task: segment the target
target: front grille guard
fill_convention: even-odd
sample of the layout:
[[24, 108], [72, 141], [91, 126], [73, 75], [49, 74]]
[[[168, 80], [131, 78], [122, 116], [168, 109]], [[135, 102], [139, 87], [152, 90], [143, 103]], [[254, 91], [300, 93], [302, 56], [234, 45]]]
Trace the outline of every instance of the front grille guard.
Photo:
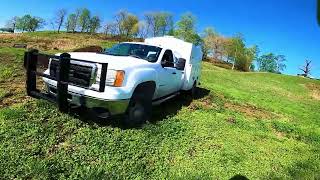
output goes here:
[[[25, 52], [24, 59], [24, 63], [26, 70], [26, 88], [28, 96], [34, 97], [35, 98], [44, 99], [52, 102], [57, 103], [58, 107], [61, 112], [69, 112], [68, 92], [70, 64], [70, 61], [78, 61], [88, 63], [93, 63], [85, 60], [75, 59], [71, 58], [70, 54], [64, 53], [59, 56], [50, 55], [46, 54], [42, 54], [37, 50], [32, 50]], [[46, 93], [41, 92], [37, 87], [37, 76], [38, 76], [57, 81], [57, 95], [54, 97]], [[59, 70], [56, 77], [46, 74], [37, 71], [37, 64], [44, 64], [49, 63], [50, 58], [59, 60]], [[108, 63], [96, 63], [101, 65], [102, 68], [101, 71], [99, 88], [98, 92], [105, 92], [106, 78]], [[87, 89], [89, 87], [81, 87]]]

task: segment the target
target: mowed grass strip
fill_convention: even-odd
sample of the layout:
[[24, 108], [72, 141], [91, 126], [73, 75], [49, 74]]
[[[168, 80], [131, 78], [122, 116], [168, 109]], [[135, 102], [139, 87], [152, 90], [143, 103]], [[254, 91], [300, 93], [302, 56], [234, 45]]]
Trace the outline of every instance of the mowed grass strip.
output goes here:
[[[152, 122], [139, 129], [125, 129], [116, 126], [102, 125], [89, 120], [85, 121], [69, 115], [59, 113], [53, 104], [40, 100], [28, 99], [24, 101], [13, 101], [0, 108], [0, 176], [5, 179], [11, 178], [60, 179], [70, 178], [75, 179], [127, 178], [132, 179], [161, 179], [165, 178], [176, 179], [228, 179], [237, 175], [245, 176], [251, 179], [315, 179], [320, 178], [320, 133], [319, 114], [320, 102], [313, 95], [316, 88], [320, 82], [297, 77], [264, 73], [242, 73], [218, 68], [208, 63], [203, 63], [201, 95], [195, 100], [191, 102], [187, 97], [181, 96], [160, 106], [154, 107], [154, 114]], [[9, 88], [1, 88], [0, 95], [2, 101], [11, 102], [7, 99], [19, 99], [25, 96], [24, 92], [19, 93], [12, 91], [12, 96], [4, 96]], [[15, 57], [21, 57], [22, 51], [9, 48], [1, 48], [0, 53], [5, 54], [11, 54]], [[10, 67], [21, 62], [12, 57], [13, 61], [1, 65]], [[18, 75], [10, 79], [23, 82], [23, 77]], [[0, 84], [4, 87], [9, 81], [3, 79]]]

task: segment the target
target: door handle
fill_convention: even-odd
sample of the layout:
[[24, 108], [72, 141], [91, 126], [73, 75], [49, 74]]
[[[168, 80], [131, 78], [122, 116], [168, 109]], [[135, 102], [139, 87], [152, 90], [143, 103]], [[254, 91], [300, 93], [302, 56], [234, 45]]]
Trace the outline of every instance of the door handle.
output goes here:
[[175, 72], [171, 73], [174, 74], [178, 74]]

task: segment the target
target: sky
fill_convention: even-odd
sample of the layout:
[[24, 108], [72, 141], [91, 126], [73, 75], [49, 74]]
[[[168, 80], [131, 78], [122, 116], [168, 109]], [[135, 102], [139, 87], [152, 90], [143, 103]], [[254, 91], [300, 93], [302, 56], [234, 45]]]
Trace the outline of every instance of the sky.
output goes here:
[[192, 12], [197, 18], [197, 30], [200, 34], [206, 27], [213, 27], [216, 31], [225, 36], [232, 36], [240, 33], [244, 36], [247, 46], [258, 45], [262, 55], [271, 52], [277, 54], [285, 55], [287, 60], [286, 64], [287, 68], [283, 73], [294, 75], [301, 72], [297, 69], [304, 64], [305, 58], [313, 61], [312, 76], [320, 78], [320, 26], [318, 26], [316, 19], [316, 0], [267, 0], [263, 1], [251, 0], [165, 0], [158, 1], [138, 0], [52, 0], [45, 1], [41, 0], [2, 0], [0, 8], [0, 27], [4, 25], [7, 20], [14, 16], [21, 16], [25, 14], [29, 14], [51, 20], [56, 10], [63, 7], [70, 13], [76, 9], [85, 7], [91, 10], [92, 14], [101, 16], [104, 22], [111, 21], [115, 13], [121, 9], [125, 9], [137, 15], [142, 18], [144, 13], [150, 11], [166, 11], [170, 12], [175, 16], [175, 20], [178, 20], [180, 15], [186, 12]]

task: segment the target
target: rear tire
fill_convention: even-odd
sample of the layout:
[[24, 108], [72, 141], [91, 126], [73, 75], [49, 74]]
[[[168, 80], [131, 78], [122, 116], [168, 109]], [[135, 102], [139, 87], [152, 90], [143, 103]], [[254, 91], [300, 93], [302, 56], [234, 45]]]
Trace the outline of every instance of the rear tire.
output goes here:
[[193, 98], [195, 98], [197, 94], [197, 89], [198, 91], [197, 86], [197, 82], [194, 82], [193, 86], [192, 87], [188, 92], [189, 95]]

